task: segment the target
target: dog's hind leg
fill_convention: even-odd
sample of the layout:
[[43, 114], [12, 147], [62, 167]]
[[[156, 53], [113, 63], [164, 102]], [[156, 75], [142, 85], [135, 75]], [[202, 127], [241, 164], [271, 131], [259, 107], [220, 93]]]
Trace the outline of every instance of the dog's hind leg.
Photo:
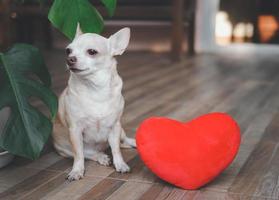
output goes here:
[[68, 148], [62, 147], [57, 144], [54, 143], [54, 146], [58, 154], [64, 157], [73, 157], [73, 154], [71, 149], [70, 148], [72, 147]]
[[122, 127], [121, 139], [120, 137], [121, 142], [120, 147], [123, 148], [136, 148], [136, 143], [135, 139], [127, 137], [125, 132]]
[[107, 166], [109, 166], [111, 162], [109, 156], [106, 154], [97, 150], [93, 149], [92, 146], [85, 144], [84, 153], [84, 155], [86, 159], [95, 161], [102, 165]]

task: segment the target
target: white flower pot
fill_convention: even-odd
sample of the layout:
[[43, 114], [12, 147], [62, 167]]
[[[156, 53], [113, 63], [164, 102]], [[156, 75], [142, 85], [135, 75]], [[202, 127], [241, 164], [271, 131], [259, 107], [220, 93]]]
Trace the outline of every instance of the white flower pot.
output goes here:
[[0, 149], [0, 168], [1, 168], [7, 165], [13, 160], [14, 157], [15, 156], [7, 151], [2, 151], [2, 149]]
[[[7, 165], [13, 160], [14, 156], [14, 155], [0, 148], [0, 168], [1, 168]], [[1, 110], [0, 111], [0, 135], [2, 131], [10, 113], [10, 109], [9, 108], [5, 108]]]

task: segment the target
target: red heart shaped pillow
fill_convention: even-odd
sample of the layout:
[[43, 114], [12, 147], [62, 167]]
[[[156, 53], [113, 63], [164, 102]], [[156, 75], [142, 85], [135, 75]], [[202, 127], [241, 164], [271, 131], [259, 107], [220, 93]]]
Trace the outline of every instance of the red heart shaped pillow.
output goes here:
[[136, 137], [137, 147], [140, 156], [143, 161], [150, 170], [162, 179], [181, 188], [188, 189], [196, 189], [204, 185], [212, 180], [222, 172], [232, 162], [236, 155], [240, 144], [240, 130], [238, 125], [229, 115], [221, 113], [211, 113], [199, 117], [187, 123], [182, 123], [172, 119], [155, 117], [145, 120], [140, 126], [137, 131]]

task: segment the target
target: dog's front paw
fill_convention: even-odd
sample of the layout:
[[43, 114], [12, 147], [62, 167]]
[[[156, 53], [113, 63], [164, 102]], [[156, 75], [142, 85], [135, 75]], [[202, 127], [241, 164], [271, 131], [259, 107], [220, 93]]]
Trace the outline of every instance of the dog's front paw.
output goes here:
[[124, 173], [126, 173], [130, 171], [130, 167], [124, 162], [118, 162], [120, 163], [117, 162], [115, 163], [114, 164], [117, 172]]
[[73, 181], [82, 179], [84, 176], [84, 170], [73, 170], [68, 174], [67, 178], [69, 181]]

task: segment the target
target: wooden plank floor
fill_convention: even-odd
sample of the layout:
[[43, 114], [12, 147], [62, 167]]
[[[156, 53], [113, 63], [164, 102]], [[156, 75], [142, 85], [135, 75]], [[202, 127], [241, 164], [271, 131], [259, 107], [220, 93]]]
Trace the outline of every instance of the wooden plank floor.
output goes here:
[[[279, 199], [279, 95], [279, 51], [257, 49], [253, 51], [236, 51], [232, 53], [206, 54], [184, 59], [181, 63], [174, 64], [169, 61], [166, 55], [150, 53], [127, 53], [119, 59], [119, 72], [124, 81], [124, 96], [126, 100], [126, 105], [122, 123], [130, 136], [134, 136], [136, 128], [143, 119], [150, 116], [165, 116], [186, 121], [204, 113], [216, 111], [228, 112], [239, 122], [242, 132], [242, 144], [238, 155], [233, 164], [211, 183], [197, 191], [187, 191], [177, 188], [165, 183], [152, 174], [142, 163], [135, 149], [123, 149], [124, 158], [132, 168], [132, 172], [128, 174], [117, 174], [112, 167], [103, 167], [92, 161], [86, 161], [86, 173], [84, 179], [69, 183], [64, 178], [71, 168], [72, 161], [58, 156], [49, 144], [40, 159], [33, 162], [18, 157], [12, 164], [0, 170], [0, 199], [58, 199], [86, 199], [133, 200], [138, 199], [145, 200], [166, 199], [170, 200], [187, 199], [258, 199]], [[69, 74], [65, 71], [63, 51], [55, 50], [45, 54], [52, 74], [54, 83], [53, 87], [58, 95], [65, 86]]]

